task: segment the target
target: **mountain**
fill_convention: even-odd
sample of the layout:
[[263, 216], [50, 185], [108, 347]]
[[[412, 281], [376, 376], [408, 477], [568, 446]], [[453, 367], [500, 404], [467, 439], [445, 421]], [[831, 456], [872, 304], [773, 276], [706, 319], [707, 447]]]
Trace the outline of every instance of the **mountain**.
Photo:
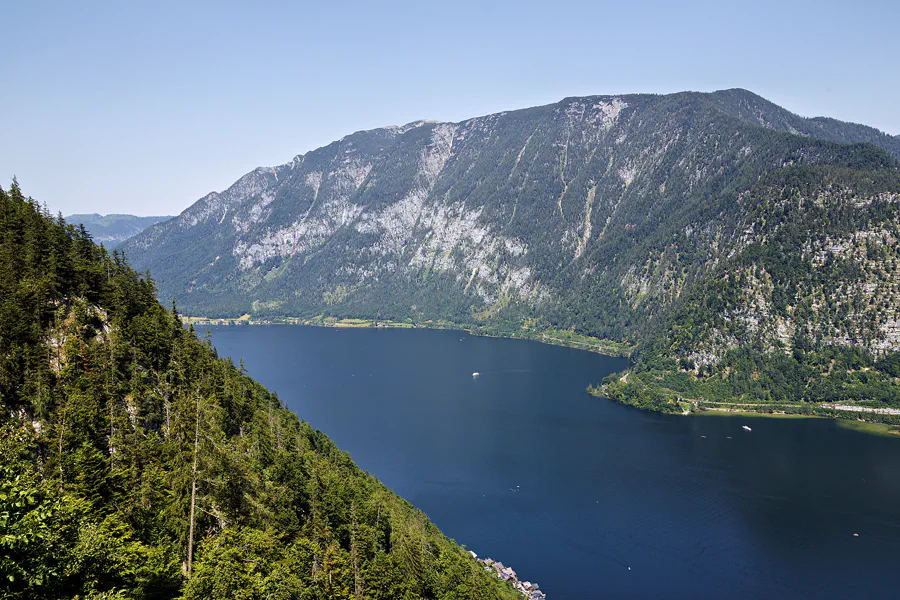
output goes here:
[[[718, 392], [746, 404], [751, 387], [768, 402], [780, 401], [823, 373], [813, 363], [839, 347], [858, 353], [862, 362], [836, 361], [837, 370], [849, 376], [861, 365], [888, 388], [885, 402], [896, 405], [895, 381], [873, 365], [897, 350], [896, 271], [888, 267], [897, 223], [892, 207], [900, 141], [872, 128], [825, 118], [801, 118], [748, 91], [736, 89], [704, 94], [594, 96], [450, 123], [424, 121], [356, 133], [277, 167], [256, 169], [225, 191], [205, 196], [175, 219], [154, 226], [122, 246], [134, 264], [155, 274], [163, 297], [172, 297], [190, 315], [370, 319], [469, 327], [483, 332], [556, 340], [626, 352], [637, 348], [635, 372], [735, 379], [685, 400], [689, 387], [661, 387], [651, 403], [633, 390], [653, 387], [637, 374], [631, 386], [608, 381], [604, 392], [624, 401], [679, 411], [696, 408]], [[789, 386], [766, 380], [752, 363], [778, 365], [782, 355], [797, 361], [797, 379]], [[759, 328], [734, 330], [738, 315]], [[779, 239], [779, 255], [768, 254], [772, 239]], [[781, 228], [787, 214], [801, 224]], [[747, 267], [766, 256], [774, 263]], [[862, 387], [849, 400], [860, 401]]]
[[122, 214], [114, 214], [102, 215], [95, 213], [91, 214], [75, 214], [65, 217], [66, 221], [75, 225], [83, 224], [92, 237], [97, 243], [101, 243], [110, 250], [115, 248], [125, 240], [143, 231], [150, 226], [159, 222], [169, 220], [172, 216], [152, 216], [144, 217]]
[[285, 408], [277, 398], [181, 325], [178, 315], [157, 303], [153, 282], [131, 269], [120, 256], [95, 245], [84, 231], [45, 213], [14, 184], [8, 193], [0, 188], [0, 570], [0, 598], [310, 598], [520, 598], [512, 586], [491, 575], [464, 550], [446, 537], [422, 514], [352, 462], [326, 437]]
[[[741, 89], [705, 94], [600, 96], [568, 99], [552, 105], [480, 117], [457, 123], [423, 122], [356, 133], [277, 167], [255, 169], [222, 193], [210, 193], [169, 222], [157, 224], [122, 246], [135, 266], [153, 272], [163, 297], [175, 297], [187, 314], [211, 316], [338, 316], [421, 321], [431, 319], [517, 330], [522, 327], [571, 329], [596, 337], [634, 342], [696, 276], [696, 260], [664, 251], [686, 230], [701, 230], [735, 206], [737, 196], [770, 171], [789, 165], [829, 163], [891, 165], [900, 153], [900, 142], [871, 128], [825, 119], [803, 119]], [[849, 146], [835, 142], [869, 143]]]

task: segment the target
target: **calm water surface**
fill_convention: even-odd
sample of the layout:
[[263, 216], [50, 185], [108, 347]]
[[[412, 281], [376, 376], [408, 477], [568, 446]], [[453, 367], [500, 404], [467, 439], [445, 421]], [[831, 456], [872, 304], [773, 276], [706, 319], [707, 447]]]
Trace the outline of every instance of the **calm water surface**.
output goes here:
[[250, 375], [277, 392], [293, 411], [327, 434], [360, 465], [423, 510], [445, 533], [479, 554], [511, 565], [522, 578], [539, 582], [551, 600], [575, 598], [897, 598], [900, 535], [900, 441], [840, 429], [833, 421], [736, 417], [683, 417], [646, 413], [587, 395], [584, 387], [625, 366], [624, 360], [525, 341], [481, 338], [458, 332], [270, 327], [209, 328], [220, 355], [244, 359]]

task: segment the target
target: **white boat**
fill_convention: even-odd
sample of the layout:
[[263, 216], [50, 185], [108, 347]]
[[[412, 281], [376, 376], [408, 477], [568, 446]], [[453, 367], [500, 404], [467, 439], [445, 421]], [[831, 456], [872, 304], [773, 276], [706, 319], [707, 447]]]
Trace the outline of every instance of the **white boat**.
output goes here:
[[747, 431], [752, 431], [752, 430], [749, 426], [743, 425], [742, 428]]
[[472, 375], [473, 378], [477, 378], [479, 376], [479, 372], [473, 372]]

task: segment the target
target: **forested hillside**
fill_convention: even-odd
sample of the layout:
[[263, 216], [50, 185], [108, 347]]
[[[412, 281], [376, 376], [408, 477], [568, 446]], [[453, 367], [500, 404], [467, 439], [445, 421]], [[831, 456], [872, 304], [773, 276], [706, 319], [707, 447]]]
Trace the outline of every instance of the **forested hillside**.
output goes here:
[[865, 418], [896, 421], [900, 402], [900, 171], [896, 169], [859, 169], [828, 166], [779, 169], [738, 198], [735, 224], [726, 235], [718, 236], [719, 250], [709, 272], [679, 299], [664, 327], [650, 335], [639, 352], [635, 368], [626, 376], [610, 376], [601, 392], [624, 402], [664, 411], [689, 411], [699, 407], [753, 407], [757, 409], [836, 414], [830, 406], [866, 408]]
[[423, 122], [356, 133], [277, 167], [256, 169], [222, 193], [210, 193], [170, 222], [157, 224], [122, 247], [137, 267], [151, 270], [166, 298], [174, 297], [188, 315], [216, 317], [249, 314], [257, 318], [334, 316], [411, 321], [441, 320], [503, 332], [569, 331], [634, 345], [662, 322], [676, 299], [703, 276], [717, 251], [717, 236], [732, 225], [738, 197], [768, 173], [788, 165], [815, 164], [885, 167], [900, 156], [900, 141], [869, 127], [825, 119], [803, 119], [743, 89], [708, 93], [572, 97], [555, 104], [474, 118], [458, 123]]
[[44, 213], [14, 185], [0, 194], [0, 499], [0, 598], [515, 598], [513, 590], [484, 572], [464, 550], [443, 536], [425, 516], [364, 472], [324, 436], [284, 408], [278, 399], [182, 326], [176, 314], [157, 303], [153, 282], [132, 270], [118, 253], [109, 253], [95, 245], [86, 232]]

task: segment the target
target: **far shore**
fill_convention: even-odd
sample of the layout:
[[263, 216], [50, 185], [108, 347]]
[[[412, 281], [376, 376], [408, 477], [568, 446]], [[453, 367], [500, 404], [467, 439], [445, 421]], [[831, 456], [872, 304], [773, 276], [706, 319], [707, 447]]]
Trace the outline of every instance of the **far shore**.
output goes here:
[[697, 416], [733, 416], [743, 414], [753, 417], [764, 418], [789, 419], [831, 419], [831, 417], [793, 413], [781, 412], [765, 412], [749, 410], [733, 409], [702, 409], [687, 414]]
[[583, 335], [567, 330], [556, 330], [544, 328], [523, 328], [517, 331], [511, 331], [462, 325], [447, 321], [428, 320], [416, 322], [351, 318], [337, 318], [320, 316], [309, 319], [291, 317], [255, 318], [248, 314], [235, 318], [213, 318], [188, 316], [182, 315], [182, 322], [196, 326], [242, 326], [265, 325], [291, 325], [340, 328], [376, 328], [431, 329], [463, 331], [475, 336], [514, 339], [525, 339], [553, 345], [588, 351], [608, 356], [628, 358], [634, 347], [621, 343]]
[[826, 416], [779, 412], [757, 412], [748, 410], [730, 409], [704, 409], [689, 414], [695, 416], [734, 416], [742, 414], [750, 418], [800, 419], [826, 419], [835, 421], [840, 427], [869, 434], [895, 438], [900, 438], [900, 426], [861, 420], [845, 419]]

